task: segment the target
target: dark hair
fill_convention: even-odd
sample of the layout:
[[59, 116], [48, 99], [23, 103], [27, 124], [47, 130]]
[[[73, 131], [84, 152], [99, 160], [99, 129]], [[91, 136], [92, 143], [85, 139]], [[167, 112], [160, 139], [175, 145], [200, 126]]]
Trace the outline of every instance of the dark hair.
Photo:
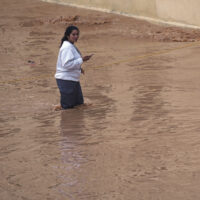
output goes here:
[[68, 36], [70, 36], [70, 34], [71, 34], [73, 30], [77, 30], [79, 34], [79, 32], [80, 32], [78, 28], [79, 27], [73, 26], [68, 26], [66, 29], [66, 30], [62, 39], [61, 38], [61, 42], [60, 47], [61, 47], [64, 41], [68, 41]]

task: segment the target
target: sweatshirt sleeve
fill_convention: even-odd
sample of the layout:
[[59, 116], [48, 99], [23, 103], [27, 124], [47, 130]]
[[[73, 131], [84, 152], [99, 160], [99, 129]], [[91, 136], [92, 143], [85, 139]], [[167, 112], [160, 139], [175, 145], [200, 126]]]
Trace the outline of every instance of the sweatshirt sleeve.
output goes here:
[[61, 58], [62, 66], [68, 71], [75, 69], [80, 69], [81, 67], [81, 63], [82, 65], [83, 61], [81, 57], [76, 59], [75, 58], [75, 57], [71, 48], [66, 48], [62, 50], [61, 54]]

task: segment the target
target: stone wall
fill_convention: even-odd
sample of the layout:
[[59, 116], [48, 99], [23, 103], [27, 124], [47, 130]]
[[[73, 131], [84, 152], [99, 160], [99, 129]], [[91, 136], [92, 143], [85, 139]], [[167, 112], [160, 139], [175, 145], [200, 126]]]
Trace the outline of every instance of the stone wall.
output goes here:
[[100, 9], [114, 12], [142, 18], [143, 17], [146, 19], [180, 25], [185, 26], [183, 25], [188, 25], [192, 27], [195, 26], [200, 28], [200, 0], [42, 0], [44, 1], [60, 3], [88, 8], [96, 9]]

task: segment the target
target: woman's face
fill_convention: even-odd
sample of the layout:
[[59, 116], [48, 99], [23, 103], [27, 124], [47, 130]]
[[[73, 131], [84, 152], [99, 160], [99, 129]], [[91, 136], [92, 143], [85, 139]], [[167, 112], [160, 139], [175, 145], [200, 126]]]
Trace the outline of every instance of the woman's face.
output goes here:
[[73, 30], [69, 36], [68, 37], [68, 41], [72, 43], [77, 42], [77, 41], [79, 37], [79, 32], [77, 30]]

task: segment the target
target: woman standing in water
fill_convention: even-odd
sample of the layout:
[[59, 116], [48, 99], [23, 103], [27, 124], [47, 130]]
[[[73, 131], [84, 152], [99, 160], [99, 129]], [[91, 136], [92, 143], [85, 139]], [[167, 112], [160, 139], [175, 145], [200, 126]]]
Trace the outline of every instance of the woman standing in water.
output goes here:
[[85, 73], [81, 67], [82, 63], [89, 60], [90, 59], [92, 55], [82, 57], [80, 52], [74, 44], [74, 43], [78, 41], [80, 31], [79, 30], [76, 26], [70, 26], [68, 27], [67, 27], [63, 38], [62, 38], [59, 52], [58, 56], [56, 72], [55, 76], [59, 90], [60, 90], [61, 99], [60, 101], [61, 105], [60, 106], [56, 106], [55, 110], [62, 109], [67, 109], [72, 108], [75, 106], [80, 105], [84, 103], [84, 101], [80, 84], [80, 77], [81, 73]]

